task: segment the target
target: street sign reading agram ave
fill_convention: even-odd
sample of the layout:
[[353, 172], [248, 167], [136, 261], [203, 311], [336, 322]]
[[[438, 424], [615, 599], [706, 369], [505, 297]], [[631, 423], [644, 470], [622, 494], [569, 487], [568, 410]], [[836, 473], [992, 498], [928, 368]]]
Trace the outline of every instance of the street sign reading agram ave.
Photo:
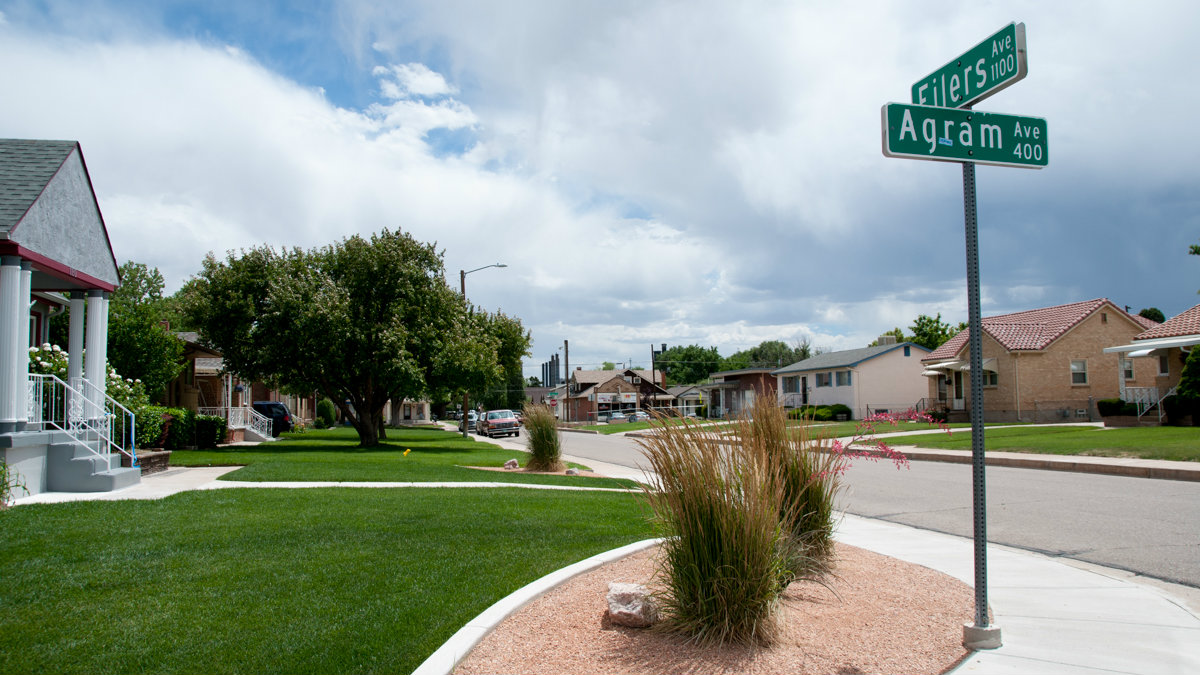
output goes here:
[[957, 108], [969, 106], [1024, 78], [1028, 71], [1024, 23], [1011, 23], [958, 57], [912, 85], [912, 104]]
[[882, 107], [883, 154], [889, 157], [973, 163], [1040, 169], [1048, 164], [1047, 126], [1045, 118], [1019, 116], [960, 109], [892, 103]]

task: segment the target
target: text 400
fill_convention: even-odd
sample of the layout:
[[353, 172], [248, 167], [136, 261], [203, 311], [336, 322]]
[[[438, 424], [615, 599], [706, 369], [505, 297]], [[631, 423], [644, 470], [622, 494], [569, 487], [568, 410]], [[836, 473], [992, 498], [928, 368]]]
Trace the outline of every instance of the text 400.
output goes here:
[[1043, 158], [1043, 149], [1041, 145], [1026, 143], [1017, 143], [1013, 154], [1019, 159], [1039, 161]]

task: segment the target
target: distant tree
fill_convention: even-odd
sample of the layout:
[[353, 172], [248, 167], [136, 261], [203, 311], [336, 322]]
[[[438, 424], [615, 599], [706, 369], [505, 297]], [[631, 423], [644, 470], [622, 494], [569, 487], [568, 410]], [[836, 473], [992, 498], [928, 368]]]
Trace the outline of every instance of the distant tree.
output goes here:
[[1162, 324], [1166, 319], [1162, 311], [1154, 307], [1140, 309], [1139, 316], [1155, 321]]
[[615, 363], [606, 361], [602, 363], [601, 370], [615, 370], [616, 366]]
[[811, 357], [815, 352], [807, 340], [798, 341], [791, 346], [781, 341], [772, 340], [762, 342], [758, 346], [738, 352], [725, 359], [721, 367], [722, 370], [733, 370], [751, 368], [782, 367]]
[[671, 347], [661, 352], [655, 359], [655, 368], [663, 373], [668, 386], [700, 383], [707, 379], [710, 373], [720, 370], [721, 357], [716, 347], [705, 348], [694, 344], [692, 345]]
[[108, 344], [108, 360], [115, 371], [123, 377], [141, 380], [149, 397], [160, 401], [168, 386], [183, 369], [184, 343], [170, 331], [163, 294], [164, 280], [159, 270], [137, 262], [129, 261], [120, 266], [121, 284], [112, 294], [109, 307]]
[[1196, 244], [1192, 244], [1189, 248], [1189, 254], [1194, 255], [1200, 255], [1200, 245]]
[[911, 334], [909, 341], [932, 350], [940, 346], [960, 331], [965, 328], [967, 324], [961, 323], [956, 327], [943, 321], [939, 312], [935, 318], [922, 314], [915, 319], [913, 325], [909, 327]]
[[536, 376], [530, 376], [526, 382], [526, 386], [530, 387], [537, 388], [542, 386], [541, 380]]

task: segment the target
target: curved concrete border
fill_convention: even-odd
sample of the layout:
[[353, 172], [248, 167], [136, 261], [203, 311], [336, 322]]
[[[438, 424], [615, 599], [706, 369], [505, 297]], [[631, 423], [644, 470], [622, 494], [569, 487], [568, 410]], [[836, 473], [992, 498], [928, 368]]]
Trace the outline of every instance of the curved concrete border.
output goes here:
[[495, 603], [464, 626], [432, 654], [414, 671], [412, 675], [449, 675], [460, 661], [489, 633], [503, 620], [526, 604], [575, 576], [658, 544], [661, 539], [648, 539], [601, 553], [551, 573], [521, 588]]

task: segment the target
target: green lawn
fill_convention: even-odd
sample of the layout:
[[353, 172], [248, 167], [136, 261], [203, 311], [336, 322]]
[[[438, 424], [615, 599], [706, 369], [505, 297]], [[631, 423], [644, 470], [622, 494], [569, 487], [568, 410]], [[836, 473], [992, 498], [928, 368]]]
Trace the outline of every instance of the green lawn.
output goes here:
[[461, 434], [432, 428], [388, 429], [388, 441], [376, 448], [358, 448], [356, 432], [349, 428], [342, 428], [285, 435], [283, 440], [258, 445], [207, 450], [174, 451], [171, 456], [171, 466], [245, 465], [240, 469], [226, 475], [224, 479], [247, 481], [388, 481], [392, 482], [459, 481], [480, 482], [499, 481], [599, 487], [635, 487], [631, 481], [586, 477], [542, 476], [511, 472], [482, 471], [464, 467], [473, 466], [501, 467], [510, 458], [524, 464], [529, 457], [525, 452], [504, 449], [475, 437], [463, 439]]
[[651, 536], [643, 500], [634, 494], [500, 489], [357, 489], [351, 488], [263, 489], [187, 492], [159, 501], [105, 501], [21, 506], [0, 511], [0, 567], [4, 572], [0, 601], [0, 672], [105, 673], [409, 673], [472, 617], [513, 590], [569, 563]]
[[[987, 430], [985, 434], [985, 450], [1067, 455], [1084, 455], [1189, 461], [1200, 461], [1200, 427], [1173, 427], [1105, 428], [1082, 426], [1026, 426], [1019, 428], [1004, 428]], [[924, 448], [971, 450], [971, 433], [959, 432], [949, 436], [943, 432], [895, 439], [891, 442], [896, 445], [913, 445]]]

